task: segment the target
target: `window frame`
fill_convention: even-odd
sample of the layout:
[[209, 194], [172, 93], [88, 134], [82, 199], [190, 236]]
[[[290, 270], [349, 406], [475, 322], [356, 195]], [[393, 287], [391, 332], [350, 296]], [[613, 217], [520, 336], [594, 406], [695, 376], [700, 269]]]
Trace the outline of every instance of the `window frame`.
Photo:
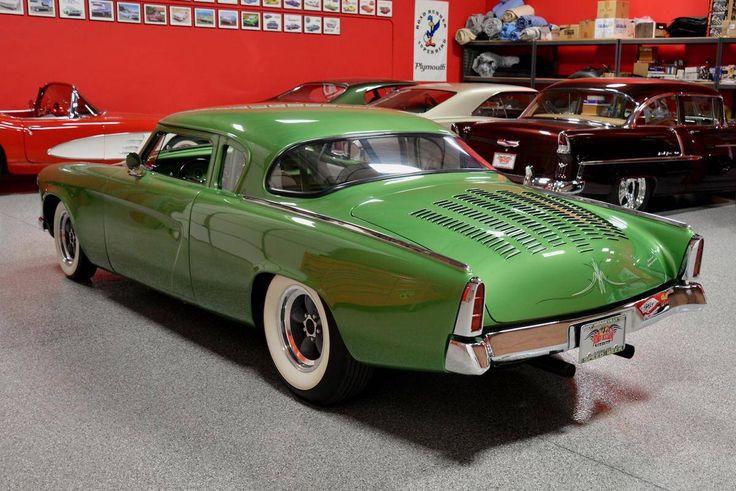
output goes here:
[[[347, 135], [341, 135], [304, 140], [291, 144], [279, 151], [267, 166], [263, 176], [262, 184], [267, 193], [274, 195], [309, 199], [321, 197], [354, 185], [400, 177], [442, 173], [461, 172], [498, 172], [492, 167], [484, 167], [484, 164], [489, 164], [482, 157], [478, 162], [482, 168], [474, 169], [467, 168], [457, 169], [448, 169], [433, 171], [423, 171], [398, 175], [381, 175], [373, 178], [357, 181], [349, 181], [321, 191], [307, 193], [303, 192], [276, 189], [270, 186], [269, 181], [274, 170], [291, 150], [304, 145], [327, 143], [342, 139], [378, 138], [390, 136], [397, 136], [453, 138], [464, 143], [457, 135], [452, 134], [421, 132], [399, 132], [386, 131], [384, 132], [358, 133]], [[473, 151], [468, 153], [472, 158], [477, 158]]]
[[[205, 131], [174, 126], [159, 124], [152, 132], [140, 153], [141, 165], [146, 168], [147, 173], [152, 173], [158, 176], [177, 181], [206, 188], [212, 188], [212, 178], [214, 174], [217, 161], [216, 159], [220, 151], [220, 141], [222, 137], [218, 134]], [[199, 138], [205, 138], [211, 141], [213, 150], [211, 153], [205, 183], [201, 184], [157, 172], [147, 167], [145, 163], [156, 145], [159, 135], [169, 133], [174, 133], [180, 136]]]
[[494, 98], [502, 98], [506, 96], [523, 95], [529, 95], [529, 103], [524, 107], [516, 118], [509, 117], [505, 108], [503, 109], [505, 116], [489, 116], [495, 118], [514, 119], [519, 118], [534, 101], [538, 93], [536, 92], [513, 90], [507, 91], [500, 91], [488, 97], [484, 100], [471, 112], [471, 116], [476, 117], [490, 117], [475, 114], [482, 106]]
[[[229, 193], [235, 195], [246, 195], [242, 189], [245, 181], [245, 177], [251, 165], [252, 154], [246, 147], [236, 140], [226, 137], [221, 136], [219, 141], [216, 159], [216, 167], [213, 174], [218, 176], [216, 180], [211, 187], [225, 193]], [[231, 147], [241, 152], [245, 158], [245, 164], [242, 173], [239, 178], [233, 191], [222, 189], [221, 183], [224, 170], [224, 161], [226, 154], [226, 147]]]
[[[686, 128], [722, 128], [726, 126], [723, 96], [719, 95], [704, 94], [689, 92], [667, 92], [648, 98], [638, 105], [631, 117], [628, 127], [633, 128], [645, 127]], [[683, 97], [709, 97], [717, 100], [714, 102], [720, 105], [720, 120], [714, 125], [705, 125], [701, 126], [684, 124], [684, 114]], [[650, 125], [640, 125], [635, 122], [643, 110], [652, 102], [659, 99], [668, 97], [675, 97], [677, 104], [677, 124], [674, 126]]]

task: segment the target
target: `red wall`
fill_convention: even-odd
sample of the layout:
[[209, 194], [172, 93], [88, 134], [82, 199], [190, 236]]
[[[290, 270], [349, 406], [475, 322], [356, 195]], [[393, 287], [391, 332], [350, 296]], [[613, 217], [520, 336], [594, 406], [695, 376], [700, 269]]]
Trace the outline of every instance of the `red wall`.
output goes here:
[[[640, 17], [649, 16], [658, 22], [670, 23], [672, 19], [681, 16], [707, 16], [709, 0], [630, 0], [630, 17]], [[586, 19], [595, 19], [597, 11], [597, 0], [526, 0], [526, 3], [533, 6], [537, 14], [543, 16], [550, 22], [556, 24], [570, 24]], [[489, 8], [495, 5], [498, 1], [490, 0], [486, 3]]]
[[[103, 109], [133, 112], [166, 113], [189, 108], [263, 100], [309, 79], [371, 77], [412, 78], [414, 1], [394, 0], [394, 17], [389, 19], [357, 16], [342, 16], [341, 36], [261, 32], [172, 26], [136, 25], [97, 21], [0, 15], [0, 30], [3, 42], [3, 75], [0, 81], [0, 109], [24, 107], [40, 85], [51, 80], [74, 82], [92, 103]], [[453, 0], [450, 5], [450, 36], [463, 25], [469, 14], [485, 10], [485, 0]], [[461, 50], [452, 40], [448, 55], [448, 78], [456, 82], [460, 77]], [[190, 2], [169, 2], [168, 4], [192, 6]], [[210, 4], [193, 4], [204, 7], [214, 6]]]

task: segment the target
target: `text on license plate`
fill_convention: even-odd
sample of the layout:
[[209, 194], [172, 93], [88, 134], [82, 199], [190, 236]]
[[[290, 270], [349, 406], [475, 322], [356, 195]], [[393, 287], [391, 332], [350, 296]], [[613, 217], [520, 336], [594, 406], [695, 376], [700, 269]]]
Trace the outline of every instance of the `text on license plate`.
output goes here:
[[495, 168], [504, 169], [513, 169], [515, 164], [516, 154], [509, 153], [495, 152], [493, 159], [492, 164]]
[[580, 328], [579, 360], [581, 363], [590, 361], [604, 356], [623, 351], [625, 347], [625, 337], [626, 315], [622, 314], [618, 314], [613, 316], [583, 324]]

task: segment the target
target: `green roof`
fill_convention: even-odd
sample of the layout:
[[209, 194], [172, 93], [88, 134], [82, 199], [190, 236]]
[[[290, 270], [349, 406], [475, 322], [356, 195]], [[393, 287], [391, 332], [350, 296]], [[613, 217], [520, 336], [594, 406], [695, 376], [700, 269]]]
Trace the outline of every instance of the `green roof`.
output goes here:
[[256, 104], [244, 106], [217, 108], [180, 112], [164, 118], [161, 123], [167, 125], [178, 126], [230, 135], [245, 142], [252, 142], [274, 152], [300, 141], [368, 133], [395, 132], [433, 133], [451, 135], [452, 133], [435, 123], [425, 118], [391, 110], [356, 106], [288, 104]]

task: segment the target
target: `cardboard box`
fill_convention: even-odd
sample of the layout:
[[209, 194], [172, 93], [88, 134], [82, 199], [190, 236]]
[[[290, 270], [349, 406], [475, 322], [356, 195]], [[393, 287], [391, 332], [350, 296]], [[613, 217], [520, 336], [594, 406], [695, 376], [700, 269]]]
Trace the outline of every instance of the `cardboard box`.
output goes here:
[[658, 47], [640, 46], [638, 54], [638, 61], [640, 62], [655, 63], [658, 59]]
[[644, 77], [649, 77], [649, 71], [650, 63], [646, 62], [634, 62], [633, 69], [632, 73]]
[[629, 8], [630, 4], [628, 0], [599, 0], [597, 6], [597, 18], [629, 18]]
[[579, 39], [579, 24], [569, 24], [567, 25], [560, 25], [559, 39], [564, 40], [575, 40]]
[[635, 38], [654, 38], [656, 31], [656, 22], [652, 21], [637, 21], [635, 24]]
[[633, 19], [623, 18], [596, 18], [595, 33], [595, 39], [610, 39], [633, 38], [635, 26]]
[[579, 39], [595, 39], [595, 20], [582, 20], [579, 24]]

